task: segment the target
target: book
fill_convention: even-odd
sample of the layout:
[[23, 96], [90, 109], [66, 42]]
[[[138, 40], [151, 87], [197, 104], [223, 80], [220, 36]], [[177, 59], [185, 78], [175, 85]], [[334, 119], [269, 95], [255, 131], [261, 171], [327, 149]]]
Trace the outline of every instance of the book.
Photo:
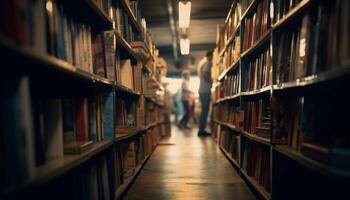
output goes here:
[[121, 84], [126, 87], [132, 90], [134, 89], [133, 71], [133, 67], [130, 59], [125, 59], [127, 60], [121, 60], [120, 62], [120, 66], [121, 74], [123, 74], [123, 76], [121, 76]]

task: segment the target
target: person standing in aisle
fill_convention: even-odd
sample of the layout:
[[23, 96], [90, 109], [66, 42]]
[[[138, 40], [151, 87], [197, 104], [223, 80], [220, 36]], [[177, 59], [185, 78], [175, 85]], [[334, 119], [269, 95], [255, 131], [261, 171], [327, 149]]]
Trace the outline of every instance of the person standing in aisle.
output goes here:
[[205, 130], [206, 126], [209, 109], [210, 108], [211, 94], [212, 81], [211, 77], [212, 57], [212, 51], [208, 51], [203, 59], [199, 62], [198, 67], [198, 72], [200, 80], [199, 92], [199, 96], [201, 104], [201, 111], [199, 123], [199, 127], [198, 136], [206, 136], [211, 134]]
[[185, 129], [191, 128], [188, 126], [190, 110], [189, 109], [189, 101], [193, 92], [190, 90], [189, 85], [190, 77], [190, 73], [188, 70], [184, 70], [182, 73], [183, 83], [182, 81], [181, 90], [181, 98], [183, 106], [184, 114], [181, 120], [180, 121], [180, 128], [187, 128]]

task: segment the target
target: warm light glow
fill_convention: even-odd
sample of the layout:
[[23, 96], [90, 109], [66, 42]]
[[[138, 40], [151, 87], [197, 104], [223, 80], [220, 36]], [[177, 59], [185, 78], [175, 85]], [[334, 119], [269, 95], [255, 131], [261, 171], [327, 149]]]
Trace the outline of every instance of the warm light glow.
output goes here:
[[189, 27], [191, 11], [191, 2], [189, 1], [179, 1], [179, 27], [182, 28], [187, 28]]
[[47, 1], [46, 6], [46, 10], [50, 13], [54, 12], [53, 11], [53, 5], [52, 1]]
[[181, 54], [184, 55], [188, 55], [190, 50], [190, 40], [187, 38], [181, 38], [180, 41], [180, 46]]

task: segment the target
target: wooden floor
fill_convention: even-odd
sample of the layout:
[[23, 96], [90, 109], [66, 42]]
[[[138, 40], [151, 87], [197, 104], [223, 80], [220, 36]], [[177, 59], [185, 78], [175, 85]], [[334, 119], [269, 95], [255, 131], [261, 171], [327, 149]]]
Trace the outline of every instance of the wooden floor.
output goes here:
[[140, 174], [127, 193], [123, 198], [125, 200], [155, 200], [162, 199], [166, 200], [179, 199], [206, 199], [222, 200], [226, 199], [243, 200], [251, 200], [256, 198], [224, 156], [211, 137], [199, 138], [195, 129], [191, 131], [181, 131], [176, 127], [172, 127], [172, 134], [171, 138], [161, 142]]

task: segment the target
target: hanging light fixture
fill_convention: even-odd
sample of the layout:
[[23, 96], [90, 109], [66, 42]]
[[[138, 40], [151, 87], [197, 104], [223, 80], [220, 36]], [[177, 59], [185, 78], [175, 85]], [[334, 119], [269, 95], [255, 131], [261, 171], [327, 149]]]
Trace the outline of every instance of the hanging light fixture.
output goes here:
[[180, 1], [178, 2], [179, 12], [179, 27], [182, 28], [188, 28], [190, 23], [191, 7], [191, 2], [189, 1]]

